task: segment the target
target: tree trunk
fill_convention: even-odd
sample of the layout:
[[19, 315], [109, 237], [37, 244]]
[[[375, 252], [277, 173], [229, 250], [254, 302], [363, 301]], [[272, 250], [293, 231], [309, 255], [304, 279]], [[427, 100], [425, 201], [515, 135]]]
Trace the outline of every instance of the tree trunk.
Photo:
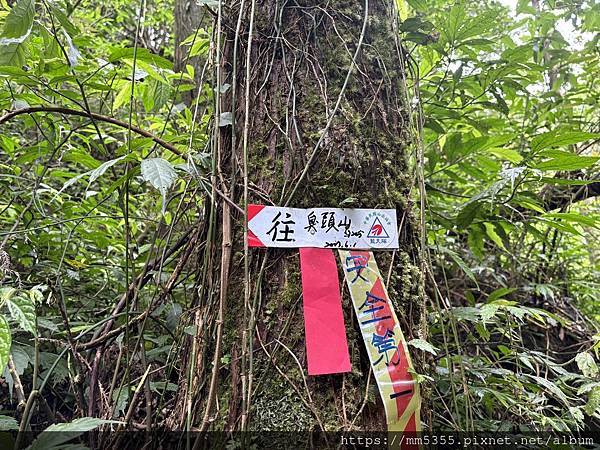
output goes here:
[[[229, 194], [236, 204], [243, 205], [243, 137], [246, 102], [249, 110], [248, 162], [249, 202], [300, 207], [333, 206], [383, 208], [396, 207], [401, 228], [399, 252], [377, 252], [378, 262], [385, 277], [392, 266], [388, 289], [406, 339], [426, 336], [418, 224], [409, 197], [414, 178], [407, 162], [411, 138], [399, 44], [392, 28], [396, 19], [392, 1], [370, 2], [364, 34], [364, 5], [347, 0], [333, 0], [320, 7], [312, 2], [256, 2], [255, 22], [250, 30], [251, 0], [222, 8], [220, 84], [232, 86], [221, 98], [217, 112], [234, 111], [234, 126], [221, 127], [218, 135], [219, 189]], [[220, 290], [226, 289], [222, 346], [211, 414], [205, 415], [211, 375], [210, 368], [218, 338], [215, 327], [202, 335], [203, 348], [195, 358], [196, 384], [192, 388], [195, 408], [194, 424], [200, 424], [204, 416], [213, 429], [285, 430], [312, 429], [340, 430], [355, 429], [385, 430], [385, 417], [373, 376], [366, 390], [370, 366], [347, 291], [343, 289], [343, 305], [353, 370], [350, 374], [307, 377], [298, 251], [249, 249], [250, 309], [256, 316], [244, 308], [243, 216], [233, 210], [231, 266], [213, 272], [228, 275], [227, 285], [214, 279]], [[209, 300], [198, 298], [198, 308], [212, 308], [214, 318], [219, 296], [218, 288]], [[226, 261], [228, 248], [214, 244], [212, 261]], [[219, 206], [218, 239], [223, 239], [223, 213], [228, 214], [229, 207]], [[413, 356], [418, 371], [423, 371], [423, 362]], [[247, 79], [246, 57], [249, 50], [251, 65]], [[236, 31], [239, 14], [241, 18], [236, 49]], [[327, 130], [326, 125], [334, 110], [336, 114]], [[244, 329], [250, 333], [243, 347]], [[248, 99], [245, 95], [246, 83], [250, 83]], [[301, 173], [310, 162], [305, 178]]]

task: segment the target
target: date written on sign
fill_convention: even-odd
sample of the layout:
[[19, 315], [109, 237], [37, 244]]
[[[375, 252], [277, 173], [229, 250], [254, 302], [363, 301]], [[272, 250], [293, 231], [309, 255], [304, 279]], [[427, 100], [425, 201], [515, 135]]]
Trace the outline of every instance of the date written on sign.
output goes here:
[[305, 209], [257, 205], [248, 205], [248, 246], [253, 247], [275, 247], [296, 248], [303, 247], [357, 249], [398, 249], [398, 235], [395, 209], [356, 209], [334, 208], [309, 208]]

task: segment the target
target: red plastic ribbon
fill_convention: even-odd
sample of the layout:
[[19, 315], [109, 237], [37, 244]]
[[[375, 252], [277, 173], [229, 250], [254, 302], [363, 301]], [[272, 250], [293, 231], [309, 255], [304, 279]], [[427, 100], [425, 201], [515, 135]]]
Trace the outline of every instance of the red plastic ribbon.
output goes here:
[[303, 298], [307, 360], [309, 375], [318, 375], [349, 372], [351, 368], [343, 315], [337, 266], [334, 254], [331, 249], [316, 248], [300, 248], [300, 256]]

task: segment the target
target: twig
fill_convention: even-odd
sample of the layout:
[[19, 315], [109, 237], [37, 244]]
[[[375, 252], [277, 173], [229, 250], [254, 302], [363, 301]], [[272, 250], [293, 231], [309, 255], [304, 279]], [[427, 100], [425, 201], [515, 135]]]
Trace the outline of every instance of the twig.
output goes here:
[[24, 108], [11, 111], [0, 117], [0, 125], [19, 115], [36, 113], [37, 112], [45, 112], [85, 117], [108, 123], [127, 129], [145, 137], [149, 138], [166, 149], [182, 157], [183, 153], [173, 145], [169, 143], [149, 132], [143, 129], [114, 118], [92, 112], [75, 110], [70, 108], [46, 106], [37, 106]]
[[19, 376], [13, 359], [12, 354], [10, 353], [8, 361], [8, 368], [11, 375], [13, 379], [15, 389], [17, 394], [17, 398], [20, 405], [25, 405], [25, 395], [23, 387]]
[[15, 450], [19, 450], [24, 437], [25, 431], [29, 423], [29, 417], [32, 411], [36, 399], [38, 395], [38, 391], [34, 389], [31, 392], [28, 398], [22, 418], [20, 424], [14, 447]]

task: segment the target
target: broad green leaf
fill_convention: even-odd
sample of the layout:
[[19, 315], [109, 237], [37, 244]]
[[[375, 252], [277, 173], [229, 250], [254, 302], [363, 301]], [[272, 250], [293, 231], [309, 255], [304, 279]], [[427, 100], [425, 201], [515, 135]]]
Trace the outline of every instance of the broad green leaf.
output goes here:
[[418, 339], [413, 339], [409, 341], [408, 340], [408, 345], [410, 345], [414, 347], [423, 351], [428, 352], [434, 355], [436, 355], [438, 350], [439, 350], [430, 343], [424, 340], [420, 339], [416, 338]]
[[0, 314], [0, 373], [2, 373], [8, 362], [12, 340], [9, 325], [5, 317]]
[[127, 155], [125, 155], [105, 162], [95, 169], [89, 172], [88, 171], [89, 177], [89, 184], [95, 181], [103, 175], [109, 168], [113, 166], [120, 161], [126, 158]]
[[137, 49], [131, 48], [120, 48], [113, 51], [109, 57], [109, 62], [113, 63], [122, 60], [133, 60], [134, 56], [138, 61], [142, 61], [159, 68], [168, 69], [172, 69], [173, 64], [168, 60], [158, 55], [152, 53], [147, 49], [138, 47]]
[[581, 235], [578, 229], [577, 229], [569, 223], [562, 220], [558, 220], [550, 218], [542, 217], [537, 217], [536, 220], [544, 223], [551, 227], [564, 232], [570, 233], [574, 235]]
[[0, 65], [7, 66], [21, 66], [25, 64], [25, 53], [24, 44], [20, 43], [11, 43], [4, 45], [0, 45]]
[[556, 147], [574, 144], [588, 140], [600, 138], [600, 133], [594, 133], [575, 131], [559, 132], [561, 131], [551, 131], [553, 132], [544, 133], [534, 137], [531, 142], [531, 148], [534, 153], [545, 148]]
[[[8, 416], [4, 415], [0, 415], [0, 431], [8, 431], [17, 430], [19, 429], [19, 425], [15, 418]], [[0, 369], [2, 369], [1, 365]]]
[[542, 214], [546, 212], [544, 208], [536, 201], [529, 198], [520, 197], [515, 200], [516, 204], [524, 208], [532, 210]]
[[[0, 66], [0, 75], [7, 75], [13, 77], [27, 76], [27, 72], [23, 70], [23, 69], [19, 67], [7, 66]], [[9, 139], [7, 138], [3, 136], [3, 138]]]
[[33, 301], [30, 297], [23, 295], [16, 295], [7, 301], [8, 309], [12, 317], [19, 325], [22, 329], [36, 335], [36, 318], [35, 305]]
[[163, 202], [162, 210], [164, 214], [166, 204], [166, 195], [167, 191], [178, 177], [176, 172], [171, 163], [161, 158], [149, 158], [151, 159], [146, 159], [141, 162], [141, 171], [143, 179], [148, 182], [162, 194]]
[[53, 17], [58, 20], [59, 23], [70, 36], [77, 36], [80, 32], [78, 28], [69, 20], [69, 18], [56, 2], [48, 2], [49, 5], [52, 12]]
[[121, 424], [122, 422], [89, 417], [76, 419], [71, 422], [51, 425], [42, 432], [27, 450], [52, 450], [57, 448], [63, 444], [87, 432], [95, 429], [104, 424]]
[[581, 156], [573, 154], [554, 158], [535, 164], [532, 168], [544, 171], [568, 171], [584, 169], [593, 166], [600, 158], [600, 157], [588, 156]]
[[117, 109], [124, 105], [128, 105], [131, 99], [132, 83], [128, 81], [124, 83], [119, 91], [115, 97], [113, 104], [113, 109]]
[[11, 9], [5, 20], [3, 30], [0, 36], [0, 46], [11, 44], [18, 44], [23, 42], [27, 37], [31, 31], [35, 12], [35, 0], [18, 0]]
[[450, 313], [458, 319], [469, 320], [467, 321], [475, 322], [479, 320], [480, 316], [480, 309], [473, 307], [455, 307], [450, 310]]
[[22, 375], [32, 361], [30, 354], [26, 351], [26, 347], [18, 345], [16, 343], [11, 346], [11, 353], [12, 357], [16, 370], [19, 375]]
[[595, 386], [591, 391], [588, 397], [588, 401], [584, 407], [585, 412], [590, 416], [597, 412], [600, 406], [600, 386]]
[[484, 256], [484, 236], [479, 226], [474, 226], [470, 228], [467, 240], [468, 246], [471, 251], [477, 258], [482, 259]]
[[576, 355], [575, 360], [579, 368], [585, 377], [592, 378], [596, 377], [598, 375], [599, 371], [598, 367], [592, 355], [588, 352], [581, 352]]
[[506, 250], [502, 239], [498, 234], [495, 228], [494, 224], [493, 224], [489, 222], [484, 222], [484, 224], [487, 236], [499, 247], [505, 250]]
[[192, 57], [208, 53], [210, 46], [210, 39], [197, 37], [195, 41], [189, 51], [189, 57]]
[[590, 184], [596, 183], [598, 181], [593, 179], [589, 180], [569, 179], [549, 177], [542, 177], [540, 181], [550, 184], [584, 186]]
[[499, 309], [500, 309], [500, 305], [496, 304], [486, 304], [481, 307], [479, 312], [480, 314], [481, 319], [485, 322], [494, 317]]
[[5, 21], [3, 30], [0, 36], [0, 65], [13, 66], [21, 66], [25, 61], [25, 57], [24, 42], [31, 32], [35, 10], [35, 0], [17, 0], [7, 16]]
[[500, 299], [513, 292], [517, 290], [516, 288], [499, 288], [491, 293], [488, 297], [487, 301], [490, 302]]
[[514, 163], [519, 164], [523, 159], [519, 152], [515, 150], [506, 148], [491, 148], [486, 150], [487, 152], [492, 154], [500, 159], [506, 160]]
[[166, 104], [169, 99], [171, 90], [169, 85], [153, 79], [147, 83], [142, 92], [142, 100], [144, 107], [148, 112], [153, 111], [157, 111]]

